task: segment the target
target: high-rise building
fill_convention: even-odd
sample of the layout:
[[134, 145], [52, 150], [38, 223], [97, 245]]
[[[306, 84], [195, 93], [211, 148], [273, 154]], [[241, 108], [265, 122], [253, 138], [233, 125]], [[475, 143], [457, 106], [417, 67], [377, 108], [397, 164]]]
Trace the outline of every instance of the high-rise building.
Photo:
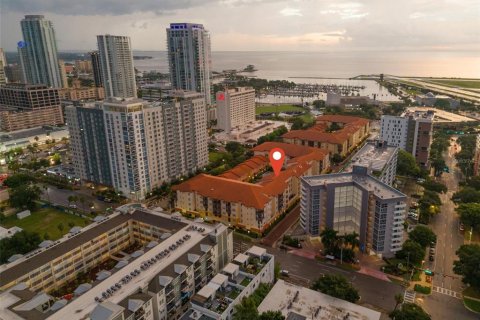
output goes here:
[[117, 97], [122, 98], [137, 97], [134, 67], [131, 47], [130, 38], [126, 36], [102, 35], [98, 35], [97, 40], [103, 84], [105, 91], [106, 97]]
[[64, 123], [63, 115], [59, 97], [58, 88], [50, 88], [45, 85], [36, 85], [16, 84], [10, 83], [0, 87], [0, 123], [2, 131], [13, 131], [47, 125], [59, 125]]
[[[67, 124], [72, 123], [71, 140], [76, 173], [84, 180], [111, 185], [126, 196], [135, 199], [143, 199], [148, 192], [166, 182], [194, 172], [208, 164], [207, 134], [204, 99], [202, 95], [195, 92], [175, 92], [172, 96], [152, 104], [138, 98], [111, 98], [88, 109], [84, 107], [67, 107]], [[87, 114], [91, 125], [87, 128], [84, 120], [77, 125], [75, 117], [82, 113]], [[100, 175], [99, 170], [103, 170], [107, 161], [110, 172], [110, 184], [106, 177]], [[94, 123], [100, 123], [103, 118], [104, 124], [95, 127]], [[88, 162], [85, 157], [91, 158]]]
[[103, 87], [103, 81], [101, 68], [100, 61], [99, 52], [97, 51], [93, 51], [89, 53], [91, 58], [92, 71], [93, 73], [95, 86], [98, 87]]
[[2, 48], [0, 48], [0, 85], [4, 84], [8, 81], [7, 80], [5, 73], [5, 69], [4, 69], [7, 64], [4, 52]]
[[216, 96], [217, 114], [217, 128], [221, 129], [228, 133], [235, 127], [241, 127], [251, 122], [255, 121], [255, 90], [252, 88], [241, 87], [239, 88], [229, 89], [217, 92]]
[[429, 159], [430, 146], [433, 138], [433, 131], [434, 113], [430, 111], [408, 111], [399, 116], [383, 115], [381, 118], [381, 126], [380, 139], [386, 141], [388, 145], [397, 146], [413, 155], [420, 166], [427, 168], [430, 166]]
[[208, 31], [204, 29], [204, 26], [200, 24], [184, 23], [172, 23], [167, 30], [167, 42], [168, 48], [169, 70], [173, 89], [179, 89], [200, 92], [204, 94], [207, 105], [211, 105], [211, 60], [210, 37]]
[[103, 111], [100, 105], [90, 104], [76, 107], [74, 106], [67, 106], [65, 110], [70, 136], [70, 149], [72, 153], [72, 161], [77, 176], [86, 181], [93, 181], [100, 184], [107, 185], [112, 185], [110, 166], [110, 159], [106, 136]]
[[375, 254], [390, 257], [400, 250], [403, 242], [406, 201], [406, 196], [397, 190], [368, 174], [367, 167], [359, 166], [354, 166], [352, 173], [341, 173], [306, 177], [302, 178], [302, 192], [300, 224], [307, 234], [314, 236], [319, 236], [323, 230], [328, 228], [337, 231], [339, 235], [350, 234], [354, 232], [359, 235], [360, 248], [362, 252]]
[[25, 82], [32, 84], [44, 84], [53, 87], [62, 87], [62, 82], [57, 55], [57, 47], [54, 28], [52, 22], [45, 19], [43, 15], [26, 15], [24, 19], [21, 21], [21, 25], [24, 42], [24, 45], [18, 49]]

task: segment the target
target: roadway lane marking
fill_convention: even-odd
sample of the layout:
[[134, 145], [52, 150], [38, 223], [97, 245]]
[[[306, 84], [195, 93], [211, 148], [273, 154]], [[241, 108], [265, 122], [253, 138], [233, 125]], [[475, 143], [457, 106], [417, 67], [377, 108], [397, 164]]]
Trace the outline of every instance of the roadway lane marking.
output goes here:
[[411, 291], [407, 291], [407, 289], [404, 293], [404, 302], [413, 303], [415, 303], [415, 299], [416, 293]]
[[463, 298], [461, 297], [463, 296], [459, 293], [449, 289], [441, 287], [435, 286], [433, 286], [433, 292], [434, 292], [449, 296], [459, 299]]

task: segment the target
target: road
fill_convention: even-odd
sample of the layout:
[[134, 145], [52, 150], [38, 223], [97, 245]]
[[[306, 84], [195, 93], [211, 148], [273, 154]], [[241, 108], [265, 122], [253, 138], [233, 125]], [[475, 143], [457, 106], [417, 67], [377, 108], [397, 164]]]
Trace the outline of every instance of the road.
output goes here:
[[[397, 284], [385, 281], [353, 271], [349, 271], [338, 268], [336, 266], [319, 262], [319, 261], [295, 255], [276, 248], [272, 248], [261, 244], [255, 244], [266, 248], [269, 253], [275, 255], [275, 261], [280, 263], [281, 268], [289, 271], [289, 276], [285, 280], [293, 282], [299, 285], [309, 287], [312, 282], [325, 274], [339, 274], [345, 276], [359, 291], [361, 297], [360, 304], [367, 306], [371, 306], [385, 313], [390, 312], [395, 307], [394, 295], [397, 293], [403, 293], [404, 288]], [[242, 252], [248, 249], [248, 248], [255, 243], [247, 242], [242, 238], [234, 235], [234, 254]]]
[[427, 82], [425, 80], [416, 78], [406, 78], [390, 76], [388, 77], [395, 80], [405, 81], [413, 83], [421, 87], [444, 94], [451, 95], [461, 98], [469, 100], [473, 100], [480, 103], [480, 93], [467, 90], [460, 88], [451, 87], [439, 84]]
[[300, 215], [300, 205], [298, 205], [290, 211], [272, 230], [262, 239], [262, 243], [266, 246], [274, 247], [276, 243], [289, 228], [299, 219]]
[[437, 235], [436, 256], [434, 262], [427, 262], [427, 264], [435, 273], [433, 280], [434, 289], [432, 294], [422, 299], [417, 299], [417, 303], [423, 306], [428, 313], [431, 314], [433, 320], [467, 319], [479, 319], [478, 315], [473, 314], [464, 307], [461, 298], [461, 293], [463, 289], [463, 285], [459, 276], [453, 273], [453, 263], [457, 258], [455, 251], [463, 244], [463, 236], [459, 230], [459, 221], [455, 211], [455, 205], [451, 200], [452, 194], [458, 190], [458, 182], [462, 179], [462, 175], [460, 171], [455, 165], [454, 155], [455, 153], [454, 143], [452, 141], [450, 146], [444, 157], [447, 165], [450, 169], [450, 173], [442, 173], [441, 181], [448, 187], [448, 193], [439, 195], [442, 201], [441, 212], [432, 220], [431, 227]]

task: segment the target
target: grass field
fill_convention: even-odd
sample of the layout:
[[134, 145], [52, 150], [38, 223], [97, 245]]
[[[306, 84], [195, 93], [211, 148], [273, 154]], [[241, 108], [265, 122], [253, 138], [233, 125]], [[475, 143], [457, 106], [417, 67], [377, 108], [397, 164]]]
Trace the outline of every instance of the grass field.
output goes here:
[[[86, 219], [70, 214], [68, 214], [52, 208], [44, 208], [35, 211], [29, 216], [21, 220], [16, 218], [16, 215], [9, 216], [2, 222], [2, 226], [9, 228], [16, 225], [26, 231], [37, 232], [42, 238], [46, 232], [52, 241], [59, 238], [69, 231], [70, 227], [68, 223], [72, 223], [76, 226], [84, 227], [86, 224]], [[58, 224], [62, 223], [64, 228], [61, 232], [58, 228]]]
[[463, 295], [466, 296], [475, 298], [480, 299], [480, 291], [478, 291], [474, 288], [472, 287], [468, 287], [463, 291]]
[[429, 82], [448, 86], [457, 87], [468, 89], [480, 89], [480, 80], [469, 80], [449, 79], [436, 79], [430, 80], [430, 79], [426, 81]]
[[222, 159], [224, 155], [224, 153], [218, 152], [212, 151], [214, 152], [209, 152], [209, 162], [216, 162]]
[[293, 105], [262, 105], [256, 107], [256, 114], [267, 113], [271, 113], [276, 112], [274, 113], [279, 113], [287, 111], [303, 111], [305, 110], [301, 107]]

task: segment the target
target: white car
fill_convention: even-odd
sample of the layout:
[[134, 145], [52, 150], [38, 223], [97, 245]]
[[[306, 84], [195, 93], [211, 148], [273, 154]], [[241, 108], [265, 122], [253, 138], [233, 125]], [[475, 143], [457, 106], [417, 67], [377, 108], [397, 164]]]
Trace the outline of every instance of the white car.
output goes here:
[[70, 204], [69, 207], [70, 208], [75, 209], [78, 207], [74, 204]]

